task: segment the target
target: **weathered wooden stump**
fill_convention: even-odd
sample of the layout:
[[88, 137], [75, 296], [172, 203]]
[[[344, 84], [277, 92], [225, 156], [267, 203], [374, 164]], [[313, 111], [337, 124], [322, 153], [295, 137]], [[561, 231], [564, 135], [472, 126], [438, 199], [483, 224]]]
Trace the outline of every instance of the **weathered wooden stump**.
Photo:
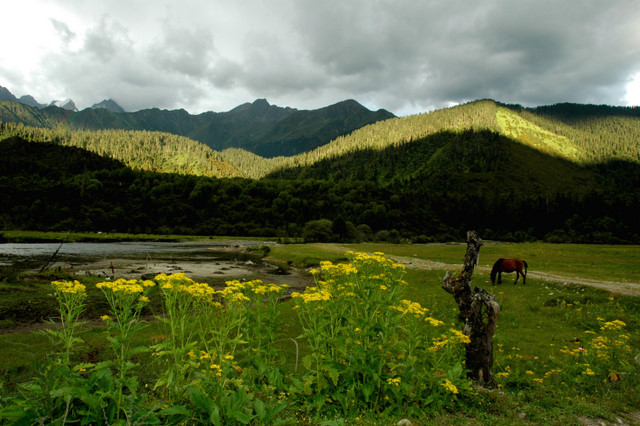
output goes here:
[[478, 261], [480, 248], [483, 244], [481, 239], [475, 231], [468, 231], [467, 236], [467, 248], [462, 272], [455, 279], [448, 271], [443, 279], [443, 289], [453, 295], [459, 309], [459, 318], [464, 324], [463, 333], [471, 338], [466, 348], [466, 366], [469, 371], [468, 376], [482, 385], [494, 386], [494, 378], [492, 373], [493, 357], [493, 336], [500, 311], [500, 307], [493, 296], [484, 289], [476, 287], [471, 288], [471, 280], [474, 269]]

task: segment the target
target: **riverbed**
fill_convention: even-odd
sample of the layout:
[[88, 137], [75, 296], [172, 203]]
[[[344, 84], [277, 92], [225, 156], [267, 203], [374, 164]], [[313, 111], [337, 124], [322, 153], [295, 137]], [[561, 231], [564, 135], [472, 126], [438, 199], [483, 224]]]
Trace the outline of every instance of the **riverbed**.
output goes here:
[[284, 269], [262, 261], [259, 256], [245, 252], [247, 247], [265, 244], [257, 241], [219, 241], [213, 242], [116, 242], [94, 243], [79, 242], [59, 243], [10, 243], [0, 244], [0, 272], [9, 268], [22, 272], [37, 272], [43, 269], [64, 271], [77, 276], [97, 276], [108, 279], [124, 278], [129, 279], [150, 279], [161, 273], [171, 274], [180, 272], [197, 281], [221, 283], [227, 280], [260, 279], [268, 283], [287, 284], [294, 288], [305, 287], [309, 282], [308, 275], [291, 268]]

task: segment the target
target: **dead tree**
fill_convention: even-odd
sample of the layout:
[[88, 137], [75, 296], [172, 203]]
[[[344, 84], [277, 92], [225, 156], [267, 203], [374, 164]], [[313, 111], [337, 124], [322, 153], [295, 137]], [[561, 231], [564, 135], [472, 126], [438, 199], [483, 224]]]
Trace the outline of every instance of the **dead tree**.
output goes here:
[[492, 373], [493, 357], [493, 336], [500, 311], [500, 307], [493, 296], [484, 289], [476, 287], [471, 288], [471, 280], [474, 268], [478, 262], [480, 247], [484, 244], [475, 231], [468, 231], [467, 236], [467, 248], [462, 272], [455, 279], [448, 271], [443, 279], [443, 289], [453, 295], [459, 309], [459, 318], [464, 324], [463, 333], [471, 338], [466, 348], [466, 366], [469, 371], [467, 376], [481, 384], [494, 385], [494, 378]]

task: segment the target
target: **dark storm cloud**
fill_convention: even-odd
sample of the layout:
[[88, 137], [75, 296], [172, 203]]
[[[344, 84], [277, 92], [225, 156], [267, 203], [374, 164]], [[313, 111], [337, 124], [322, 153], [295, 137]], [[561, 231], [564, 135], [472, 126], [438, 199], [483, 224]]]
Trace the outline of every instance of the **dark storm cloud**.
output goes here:
[[636, 25], [640, 16], [637, 2], [624, 1], [603, 3], [594, 1], [572, 2], [543, 1], [531, 2], [496, 1], [480, 2], [451, 1], [435, 4], [431, 2], [345, 2], [338, 6], [324, 2], [297, 2], [296, 27], [306, 48], [315, 64], [326, 71], [328, 83], [340, 85], [357, 79], [354, 96], [372, 93], [379, 104], [399, 108], [408, 101], [417, 105], [439, 105], [488, 97], [503, 101], [533, 104], [569, 101], [609, 103], [619, 103], [624, 93], [624, 86], [629, 75], [640, 68], [639, 33]]
[[481, 98], [528, 105], [550, 104], [564, 101], [621, 104], [629, 78], [640, 71], [640, 2], [633, 0], [538, 0], [534, 1], [484, 0], [409, 1], [365, 0], [336, 1], [286, 0], [229, 2], [192, 0], [182, 3], [158, 0], [158, 4], [118, 1], [107, 4], [95, 2], [59, 2], [90, 24], [81, 31], [62, 18], [50, 20], [62, 44], [62, 51], [52, 51], [43, 60], [40, 72], [49, 83], [62, 88], [80, 105], [87, 106], [109, 96], [130, 110], [156, 106], [163, 108], [185, 108], [191, 112], [228, 109], [255, 98], [266, 97], [273, 103], [300, 108], [316, 108], [349, 98], [398, 113], [417, 112]]

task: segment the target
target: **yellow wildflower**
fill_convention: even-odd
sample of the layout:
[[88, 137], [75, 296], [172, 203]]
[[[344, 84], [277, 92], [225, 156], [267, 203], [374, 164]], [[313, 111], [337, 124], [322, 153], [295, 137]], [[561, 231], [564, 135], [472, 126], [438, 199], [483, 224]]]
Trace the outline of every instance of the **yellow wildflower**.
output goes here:
[[606, 322], [602, 325], [601, 330], [619, 330], [626, 326], [626, 325], [623, 321], [617, 320], [613, 320], [615, 321]]
[[72, 282], [68, 281], [52, 281], [51, 284], [52, 286], [57, 292], [71, 294], [80, 294], [86, 297], [86, 289], [84, 285], [80, 283], [76, 280]]
[[389, 378], [387, 381], [387, 383], [388, 385], [399, 386], [401, 382], [401, 378], [399, 377], [397, 378]]
[[220, 366], [220, 365], [212, 363], [210, 366], [210, 369], [214, 371], [216, 375], [216, 376], [221, 377], [222, 375], [222, 370]]
[[444, 388], [453, 394], [458, 394], [459, 392], [456, 386], [448, 379], [444, 379], [444, 381], [440, 383]]

